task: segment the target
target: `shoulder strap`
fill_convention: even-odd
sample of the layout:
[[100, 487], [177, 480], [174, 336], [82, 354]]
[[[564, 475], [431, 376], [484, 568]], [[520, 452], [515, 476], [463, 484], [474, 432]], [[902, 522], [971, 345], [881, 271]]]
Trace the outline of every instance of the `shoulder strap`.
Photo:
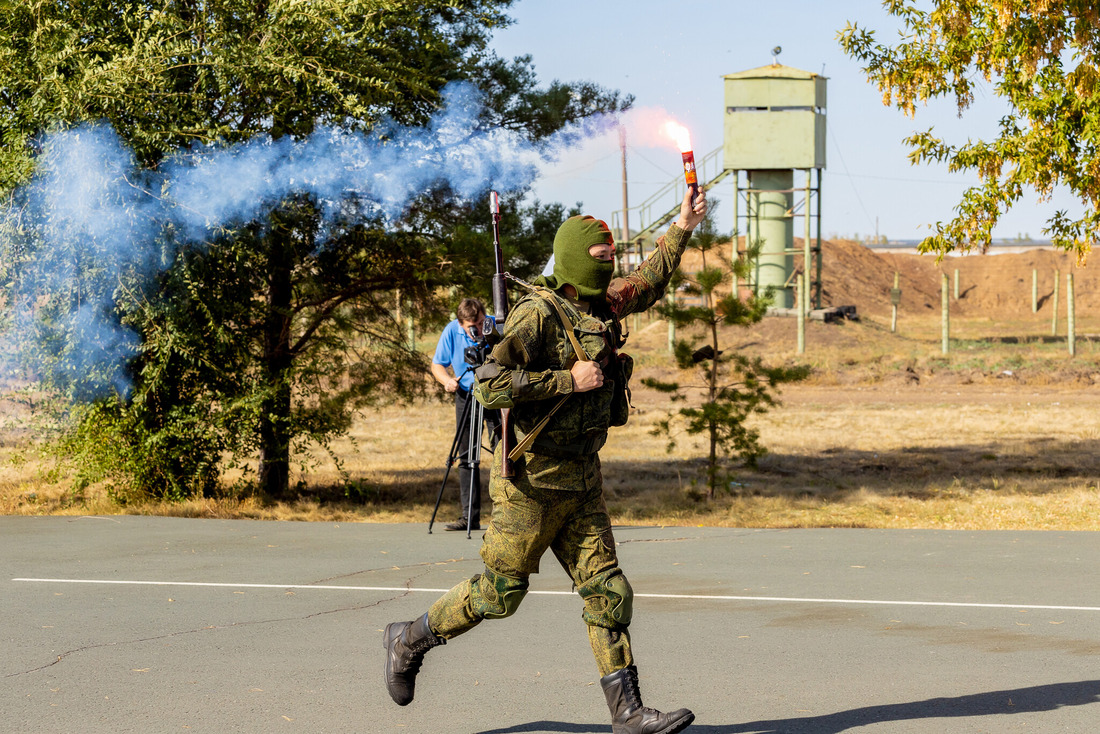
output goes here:
[[574, 324], [565, 311], [560, 302], [560, 298], [555, 294], [544, 288], [537, 288], [535, 293], [550, 303], [554, 307], [577, 356], [578, 361], [589, 361], [588, 357], [581, 346], [574, 333]]

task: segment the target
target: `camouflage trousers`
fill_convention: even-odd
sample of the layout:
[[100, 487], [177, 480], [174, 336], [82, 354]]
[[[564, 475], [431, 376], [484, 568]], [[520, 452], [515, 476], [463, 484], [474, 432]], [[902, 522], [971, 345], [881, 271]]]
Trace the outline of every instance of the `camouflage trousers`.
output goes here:
[[[615, 544], [600, 482], [582, 491], [556, 490], [532, 487], [522, 475], [511, 481], [500, 476], [499, 445], [491, 474], [489, 489], [493, 505], [492, 516], [484, 537], [480, 553], [487, 569], [495, 575], [506, 577], [512, 586], [518, 580], [525, 593], [528, 576], [538, 572], [541, 558], [549, 548], [578, 588], [597, 575], [618, 568]], [[484, 619], [506, 616], [514, 610], [501, 614], [486, 615], [472, 597], [483, 594], [487, 574], [479, 574], [458, 584], [433, 604], [428, 613], [429, 627], [439, 636], [450, 639], [470, 630]], [[619, 630], [588, 624], [588, 637], [602, 677], [632, 664], [629, 632], [624, 628]]]

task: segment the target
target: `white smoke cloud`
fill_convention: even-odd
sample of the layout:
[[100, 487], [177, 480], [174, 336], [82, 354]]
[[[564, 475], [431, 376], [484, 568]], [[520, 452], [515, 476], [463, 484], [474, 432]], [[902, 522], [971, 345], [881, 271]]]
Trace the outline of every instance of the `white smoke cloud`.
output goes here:
[[[395, 224], [416, 196], [444, 182], [464, 199], [483, 195], [491, 188], [506, 192], [524, 189], [535, 180], [540, 166], [581, 141], [614, 125], [614, 120], [602, 115], [568, 128], [536, 146], [515, 131], [478, 127], [481, 99], [473, 86], [457, 83], [444, 90], [444, 108], [426, 127], [404, 127], [391, 120], [370, 133], [323, 127], [305, 140], [257, 138], [235, 146], [207, 146], [178, 152], [156, 171], [142, 170], [118, 136], [108, 125], [87, 125], [48, 136], [33, 180], [13, 195], [10, 205], [0, 213], [0, 252], [34, 251], [34, 258], [15, 274], [14, 311], [0, 354], [15, 355], [43, 349], [44, 341], [69, 345], [55, 353], [53, 368], [67, 374], [98, 374], [91, 391], [121, 390], [125, 363], [134, 356], [139, 339], [114, 316], [115, 290], [124, 272], [153, 273], [171, 263], [174, 253], [164, 251], [164, 233], [171, 228], [175, 242], [210, 242], [223, 230], [261, 218], [288, 195], [311, 195], [321, 203], [323, 211], [335, 215], [339, 202], [353, 195], [369, 214]], [[40, 307], [46, 294], [55, 297], [68, 293], [77, 294], [67, 312], [43, 314]]]

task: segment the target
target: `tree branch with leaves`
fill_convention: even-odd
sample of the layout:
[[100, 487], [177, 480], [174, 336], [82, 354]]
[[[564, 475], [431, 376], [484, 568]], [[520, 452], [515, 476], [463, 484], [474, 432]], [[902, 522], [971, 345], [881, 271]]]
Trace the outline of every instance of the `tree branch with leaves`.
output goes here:
[[875, 33], [851, 21], [837, 36], [846, 54], [863, 63], [868, 79], [883, 92], [883, 101], [914, 117], [918, 104], [938, 98], [953, 98], [961, 117], [970, 106], [981, 83], [992, 84], [994, 92], [1008, 107], [995, 138], [953, 143], [935, 135], [932, 128], [907, 137], [912, 163], [945, 163], [950, 171], [973, 171], [982, 183], [965, 191], [950, 222], [935, 224], [935, 233], [922, 241], [921, 250], [940, 253], [988, 247], [1000, 216], [1033, 189], [1041, 199], [1049, 199], [1057, 186], [1065, 187], [1084, 205], [1084, 213], [1074, 219], [1065, 210], [1054, 213], [1043, 232], [1058, 246], [1085, 258], [1100, 235], [1100, 10], [1092, 0], [938, 0], [930, 5], [912, 0], [887, 0], [882, 6], [902, 23], [897, 44], [878, 43]]

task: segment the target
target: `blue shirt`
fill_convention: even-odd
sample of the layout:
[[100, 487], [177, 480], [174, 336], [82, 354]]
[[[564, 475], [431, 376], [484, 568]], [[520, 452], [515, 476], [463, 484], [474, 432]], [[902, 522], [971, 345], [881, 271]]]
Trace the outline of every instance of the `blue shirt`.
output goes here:
[[[460, 384], [462, 389], [468, 392], [472, 389], [474, 381], [473, 367], [465, 362], [465, 356], [464, 351], [466, 347], [476, 346], [477, 342], [473, 339], [461, 328], [459, 322], [456, 318], [446, 326], [442, 333], [433, 358], [433, 363], [451, 367]], [[490, 320], [495, 324], [495, 319], [489, 315]]]

